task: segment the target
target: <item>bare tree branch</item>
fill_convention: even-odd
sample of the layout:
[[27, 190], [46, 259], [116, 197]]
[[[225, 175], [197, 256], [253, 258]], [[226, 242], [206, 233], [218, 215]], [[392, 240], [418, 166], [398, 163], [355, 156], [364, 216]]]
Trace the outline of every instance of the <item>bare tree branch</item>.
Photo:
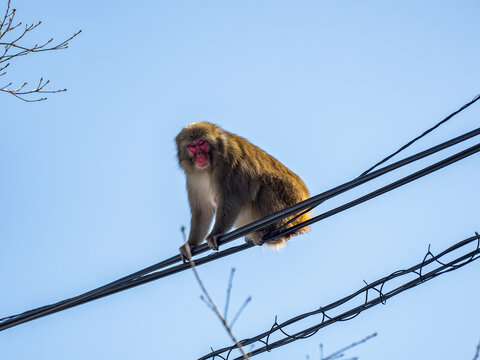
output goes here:
[[[47, 51], [62, 50], [68, 48], [69, 42], [83, 31], [80, 30], [67, 39], [55, 45], [51, 45], [54, 39], [53, 37], [41, 44], [37, 44], [30, 46], [20, 43], [27, 35], [41, 25], [41, 21], [31, 25], [26, 24], [22, 27], [22, 22], [15, 23], [16, 9], [11, 9], [11, 0], [8, 0], [6, 10], [0, 24], [0, 48], [3, 46], [3, 51], [0, 50], [0, 64], [7, 63], [4, 65], [0, 65], [0, 76], [4, 76], [6, 73], [5, 69], [9, 66], [11, 61], [19, 57], [39, 52]], [[46, 100], [46, 97], [30, 99], [24, 95], [55, 93], [67, 91], [66, 89], [56, 90], [44, 90], [45, 86], [51, 82], [48, 80], [44, 81], [42, 77], [36, 87], [32, 89], [28, 89], [22, 90], [29, 84], [26, 82], [15, 88], [8, 88], [12, 85], [11, 81], [7, 86], [0, 87], [0, 91], [10, 94], [26, 102], [36, 102]], [[10, 33], [14, 38], [5, 41], [4, 36]], [[23, 29], [13, 36], [15, 30], [20, 28]]]
[[[190, 263], [192, 270], [199, 285], [205, 297], [203, 301], [207, 303], [207, 304], [217, 316], [220, 320], [225, 329], [237, 348], [241, 351], [242, 357], [246, 360], [250, 359], [248, 355], [245, 352], [242, 346], [238, 341], [233, 334], [231, 329], [212, 298], [208, 292], [201, 279], [196, 269], [194, 260], [190, 258]], [[185, 241], [186, 241], [185, 230], [185, 226], [181, 226], [181, 231]]]

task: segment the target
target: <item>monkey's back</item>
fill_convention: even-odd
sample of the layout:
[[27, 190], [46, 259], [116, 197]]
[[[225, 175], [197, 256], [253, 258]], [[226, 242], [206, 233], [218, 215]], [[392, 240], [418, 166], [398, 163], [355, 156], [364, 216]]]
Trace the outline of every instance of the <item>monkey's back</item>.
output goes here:
[[[302, 201], [309, 197], [309, 192], [305, 184], [300, 177], [289, 169], [278, 160], [263, 150], [253, 144], [244, 138], [234, 134], [226, 132], [228, 141], [228, 152], [233, 157], [230, 162], [237, 172], [237, 176], [245, 176], [250, 181], [258, 185], [254, 206], [258, 212], [259, 217], [266, 216]], [[286, 240], [297, 234], [305, 232], [309, 227], [305, 227], [285, 237], [276, 240], [268, 244], [276, 246], [283, 245]], [[310, 213], [306, 213], [293, 220], [289, 227], [307, 220], [310, 218]], [[272, 231], [293, 218], [293, 215], [283, 220], [269, 228], [266, 232]]]

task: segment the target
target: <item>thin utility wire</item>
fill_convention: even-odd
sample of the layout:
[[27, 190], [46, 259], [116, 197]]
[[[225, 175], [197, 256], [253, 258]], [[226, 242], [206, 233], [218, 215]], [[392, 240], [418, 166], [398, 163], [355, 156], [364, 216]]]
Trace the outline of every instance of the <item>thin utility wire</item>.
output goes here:
[[459, 113], [473, 104], [480, 99], [480, 94], [475, 96], [471, 101], [465, 104], [456, 111], [452, 113], [432, 127], [427, 130], [418, 136], [401, 147], [396, 151], [390, 155], [386, 157], [368, 169], [359, 176], [365, 175], [380, 165], [384, 163], [417, 141], [425, 136], [429, 133], [436, 129], [440, 126], [445, 123]]

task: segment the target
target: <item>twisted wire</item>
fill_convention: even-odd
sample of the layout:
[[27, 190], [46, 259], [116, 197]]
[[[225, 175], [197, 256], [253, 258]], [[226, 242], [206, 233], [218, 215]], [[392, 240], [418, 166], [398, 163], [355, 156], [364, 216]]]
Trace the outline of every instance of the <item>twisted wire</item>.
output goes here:
[[[385, 304], [388, 299], [407, 290], [422, 284], [438, 276], [458, 269], [480, 258], [480, 235], [475, 231], [475, 235], [458, 242], [437, 255], [432, 254], [429, 244], [428, 250], [421, 262], [407, 269], [394, 272], [369, 284], [365, 281], [365, 286], [349, 295], [332, 303], [309, 312], [299, 315], [279, 324], [276, 317], [270, 329], [253, 337], [238, 342], [244, 347], [255, 344], [262, 344], [264, 345], [246, 354], [251, 357], [265, 352], [269, 352], [276, 348], [286, 345], [292, 342], [312, 336], [321, 329], [340, 321], [349, 321], [364, 311], [379, 304]], [[317, 324], [291, 334], [284, 329], [293, 324], [301, 323], [301, 321], [316, 315], [321, 315], [321, 319]], [[197, 360], [203, 360], [221, 358], [225, 360], [230, 360], [230, 355], [235, 348], [230, 346], [213, 351]], [[326, 315], [327, 311], [332, 312], [346, 303], [354, 303], [350, 309], [336, 315]], [[404, 283], [385, 292], [384, 287], [405, 277]], [[462, 254], [451, 260], [442, 262], [441, 258], [448, 258], [453, 252], [463, 250]], [[271, 336], [277, 333], [285, 336], [271, 343]], [[365, 300], [358, 306], [353, 300], [363, 295]], [[430, 266], [435, 267], [426, 273], [422, 273], [423, 268]], [[378, 295], [369, 300], [369, 294], [372, 290]], [[476, 243], [473, 250], [465, 250], [471, 243]], [[415, 278], [410, 280], [412, 274]], [[243, 359], [238, 357], [233, 360]]]

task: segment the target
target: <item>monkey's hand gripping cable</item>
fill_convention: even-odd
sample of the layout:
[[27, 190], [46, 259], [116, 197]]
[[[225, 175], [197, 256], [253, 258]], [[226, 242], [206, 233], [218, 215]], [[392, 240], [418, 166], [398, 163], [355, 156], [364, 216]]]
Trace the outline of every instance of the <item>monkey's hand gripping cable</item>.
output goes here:
[[[0, 319], [0, 331], [53, 313], [91, 301], [158, 279], [165, 277], [190, 268], [190, 264], [183, 264], [180, 254], [170, 258], [88, 292], [53, 304], [44, 306], [15, 315], [5, 317]], [[421, 152], [369, 173], [308, 199], [290, 207], [223, 235], [219, 237], [218, 242], [220, 246], [246, 235], [254, 231], [260, 230], [285, 218], [305, 211], [309, 211], [326, 200], [356, 187], [394, 170], [476, 136], [480, 134], [480, 127], [474, 130]], [[324, 219], [424, 176], [480, 151], [480, 143], [466, 149], [385, 186], [336, 208], [323, 213], [295, 226], [279, 230], [264, 237], [265, 242], [287, 235], [298, 229]], [[232, 254], [254, 246], [250, 243], [244, 243], [194, 260], [197, 266]], [[192, 255], [198, 255], [211, 249], [205, 244], [192, 249]]]

